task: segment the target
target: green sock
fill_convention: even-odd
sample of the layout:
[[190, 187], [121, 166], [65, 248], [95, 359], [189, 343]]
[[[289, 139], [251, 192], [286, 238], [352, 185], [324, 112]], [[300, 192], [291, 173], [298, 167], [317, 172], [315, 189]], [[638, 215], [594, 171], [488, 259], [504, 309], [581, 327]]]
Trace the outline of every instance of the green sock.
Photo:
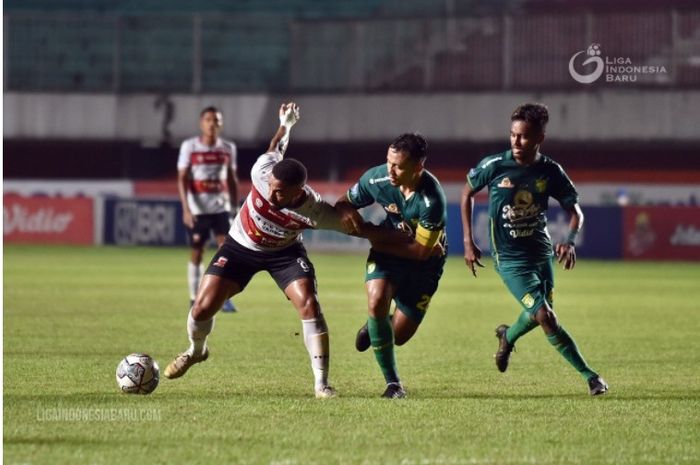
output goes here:
[[538, 326], [538, 324], [531, 316], [527, 311], [522, 311], [517, 321], [511, 326], [510, 326], [506, 332], [506, 339], [509, 344], [514, 344], [516, 340]]
[[562, 326], [554, 334], [547, 335], [547, 339], [568, 362], [587, 380], [598, 374], [591, 370], [586, 363], [573, 339], [570, 336]]
[[390, 317], [388, 316], [382, 319], [376, 319], [370, 316], [367, 321], [367, 325], [371, 343], [377, 361], [387, 383], [398, 383], [399, 379], [397, 371], [394, 350], [394, 336]]

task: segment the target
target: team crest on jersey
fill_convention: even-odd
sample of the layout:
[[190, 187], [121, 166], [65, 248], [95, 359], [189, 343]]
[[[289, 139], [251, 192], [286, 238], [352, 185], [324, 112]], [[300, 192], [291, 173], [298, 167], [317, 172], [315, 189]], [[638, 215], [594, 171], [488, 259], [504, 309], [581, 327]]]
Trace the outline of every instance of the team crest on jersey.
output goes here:
[[399, 210], [396, 204], [394, 203], [384, 207], [388, 212], [395, 214], [399, 214]]
[[527, 293], [521, 300], [522, 303], [528, 308], [532, 308], [535, 302], [535, 300], [531, 294]]
[[224, 268], [228, 260], [228, 258], [221, 256], [212, 265], [220, 268]]
[[547, 180], [546, 178], [542, 178], [535, 181], [535, 188], [538, 193], [544, 193], [547, 187]]
[[508, 177], [506, 177], [501, 180], [501, 181], [497, 186], [497, 187], [506, 188], [513, 188], [514, 186]]
[[255, 204], [257, 208], [261, 208], [263, 207], [263, 203], [261, 199], [260, 198], [256, 198], [258, 199], [255, 199]]

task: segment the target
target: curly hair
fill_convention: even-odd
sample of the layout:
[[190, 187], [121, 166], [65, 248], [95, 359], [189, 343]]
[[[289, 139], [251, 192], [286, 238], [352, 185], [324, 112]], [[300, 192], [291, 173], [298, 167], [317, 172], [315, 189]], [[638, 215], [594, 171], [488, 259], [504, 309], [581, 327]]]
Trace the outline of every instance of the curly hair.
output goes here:
[[524, 121], [530, 124], [541, 132], [544, 132], [549, 119], [548, 110], [544, 104], [538, 103], [526, 103], [517, 107], [511, 115], [511, 121]]

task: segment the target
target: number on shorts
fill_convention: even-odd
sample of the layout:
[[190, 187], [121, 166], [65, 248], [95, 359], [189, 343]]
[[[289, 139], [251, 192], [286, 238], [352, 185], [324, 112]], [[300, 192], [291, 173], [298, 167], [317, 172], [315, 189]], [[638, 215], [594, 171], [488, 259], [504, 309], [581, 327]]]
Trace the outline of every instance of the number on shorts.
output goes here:
[[417, 303], [416, 308], [424, 312], [426, 311], [430, 302], [431, 298], [431, 296], [424, 293], [421, 297], [420, 301]]

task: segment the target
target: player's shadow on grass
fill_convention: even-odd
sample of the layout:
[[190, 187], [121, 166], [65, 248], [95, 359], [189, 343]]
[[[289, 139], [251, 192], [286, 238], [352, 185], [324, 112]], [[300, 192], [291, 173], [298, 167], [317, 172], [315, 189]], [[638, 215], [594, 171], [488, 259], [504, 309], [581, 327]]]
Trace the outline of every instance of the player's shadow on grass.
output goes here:
[[[28, 403], [34, 408], [108, 407], [163, 407], [165, 403], [184, 401], [195, 402], [205, 398], [210, 401], [247, 401], [254, 400], [263, 402], [267, 399], [312, 400], [318, 402], [311, 393], [304, 391], [282, 393], [278, 392], [261, 393], [256, 390], [243, 389], [199, 390], [190, 388], [184, 389], [163, 389], [147, 396], [127, 395], [112, 389], [101, 392], [78, 392], [57, 394], [41, 393], [5, 394], [4, 399], [6, 408]], [[511, 394], [503, 393], [465, 392], [441, 393], [436, 390], [422, 389], [409, 392], [406, 402], [425, 400], [510, 400], [528, 401], [544, 399], [581, 400], [591, 397], [585, 392], [567, 393]], [[679, 401], [700, 401], [700, 390], [669, 392], [653, 392], [648, 394], [613, 392], [595, 399], [614, 402], [662, 400]], [[372, 391], [356, 390], [358, 391], [339, 391], [338, 400], [382, 400], [376, 392]]]
[[[527, 401], [543, 399], [579, 400], [590, 398], [593, 400], [586, 392], [576, 393], [556, 394], [552, 393], [528, 394], [505, 394], [483, 393], [467, 393], [439, 394], [435, 395], [431, 392], [423, 391], [418, 392], [414, 392], [412, 398], [417, 399], [436, 400], [440, 399], [453, 400], [457, 400], [461, 399], [468, 400], [514, 400]], [[670, 392], [643, 394], [627, 394], [623, 392], [614, 392], [596, 398], [595, 400], [610, 401], [640, 401], [659, 400], [696, 401], [700, 400], [700, 391], [689, 391], [685, 392], [668, 393]]]

